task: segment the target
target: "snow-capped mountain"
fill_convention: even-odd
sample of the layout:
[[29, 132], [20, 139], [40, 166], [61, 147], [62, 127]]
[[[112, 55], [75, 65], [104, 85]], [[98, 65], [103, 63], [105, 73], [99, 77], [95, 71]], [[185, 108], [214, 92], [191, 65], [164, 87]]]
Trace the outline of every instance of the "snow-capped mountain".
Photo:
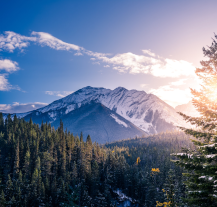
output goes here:
[[57, 120], [71, 112], [93, 101], [96, 103], [100, 103], [116, 113], [125, 119], [131, 122], [136, 126], [146, 132], [151, 134], [173, 129], [177, 126], [187, 126], [186, 122], [182, 118], [176, 111], [175, 109], [167, 104], [156, 96], [152, 94], [148, 94], [143, 91], [132, 90], [128, 90], [122, 87], [119, 87], [113, 90], [102, 88], [95, 88], [88, 86], [77, 91], [71, 94], [64, 98], [58, 100], [44, 107], [23, 115], [20, 114], [17, 116], [26, 118], [31, 117], [34, 113], [35, 121], [38, 116], [40, 122], [43, 116], [43, 120], [53, 123]]

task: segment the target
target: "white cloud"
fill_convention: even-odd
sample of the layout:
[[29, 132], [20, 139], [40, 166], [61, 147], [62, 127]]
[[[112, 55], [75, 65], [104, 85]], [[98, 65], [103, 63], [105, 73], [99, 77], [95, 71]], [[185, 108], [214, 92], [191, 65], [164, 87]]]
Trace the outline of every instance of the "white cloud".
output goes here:
[[106, 54], [107, 53], [102, 53], [94, 52], [84, 49], [83, 48], [83, 52], [89, 56], [92, 56], [99, 59], [105, 57], [110, 56], [108, 55], [112, 55], [108, 53]]
[[171, 85], [177, 86], [184, 85], [186, 83], [184, 82], [188, 80], [186, 79], [180, 79], [180, 80], [173, 82], [171, 82]]
[[111, 66], [108, 65], [103, 66], [107, 68]]
[[11, 89], [11, 86], [6, 78], [6, 75], [4, 74], [0, 74], [0, 91], [7, 91]]
[[[3, 70], [4, 70], [9, 73], [19, 70], [18, 63], [14, 61], [12, 61], [8, 59], [5, 59], [1, 60], [0, 58], [0, 71]], [[0, 74], [0, 91], [7, 91], [11, 89], [15, 89], [20, 90], [19, 87], [12, 87], [9, 83], [7, 78], [7, 74]]]
[[92, 64], [99, 65], [100, 65], [100, 62], [92, 62]]
[[13, 72], [19, 70], [18, 63], [14, 61], [12, 61], [8, 59], [2, 59], [4, 60], [0, 60], [0, 70], [4, 70], [8, 72]]
[[149, 85], [147, 84], [140, 84], [140, 87], [143, 88], [147, 87]]
[[5, 35], [0, 35], [0, 50], [8, 50], [9, 52], [13, 52], [16, 48], [20, 49], [22, 52], [22, 49], [28, 47], [30, 41], [36, 41], [36, 37], [28, 37], [21, 35], [18, 34], [14, 32], [8, 31], [7, 32], [6, 30]]
[[74, 92], [75, 91], [45, 91], [45, 94], [56, 96], [63, 98], [64, 97]]
[[143, 55], [138, 55], [131, 53], [125, 53], [121, 54], [118, 54], [112, 57], [113, 58], [105, 57], [98, 57], [98, 59], [110, 64], [114, 67], [112, 68], [121, 72], [128, 72], [132, 74], [137, 74], [142, 73], [147, 74], [151, 74], [156, 77], [172, 77], [189, 76], [193, 76], [195, 75], [194, 70], [195, 72], [195, 69], [192, 64], [186, 61], [180, 60], [180, 61], [169, 59], [164, 59], [157, 57], [157, 58], [145, 56]]
[[42, 32], [34, 32], [34, 31], [30, 34], [37, 37], [37, 42], [43, 46], [45, 46], [45, 45], [57, 50], [66, 50], [68, 51], [72, 49], [73, 50], [78, 50], [76, 51], [83, 49], [83, 48], [76, 45], [64, 42], [61, 40], [53, 36], [48, 33]]
[[156, 56], [154, 52], [153, 54], [150, 50], [143, 50], [141, 51], [145, 54], [149, 54], [147, 55], [155, 57]]
[[[83, 49], [83, 48], [76, 45], [64, 42], [61, 40], [53, 36], [48, 33], [42, 32], [32, 32], [30, 37], [28, 37], [9, 31], [7, 31], [3, 34], [5, 35], [0, 35], [0, 50], [9, 50], [7, 51], [12, 52], [17, 48], [21, 50], [22, 52], [23, 48], [25, 48], [29, 46], [30, 42], [36, 42], [40, 44], [42, 46], [48, 46], [52, 48], [52, 49], [61, 50], [65, 50], [69, 51], [70, 50], [74, 50], [78, 51]], [[83, 54], [78, 52], [76, 55], [81, 55]]]
[[0, 104], [0, 112], [7, 113], [22, 113], [31, 111], [45, 106], [49, 104], [45, 103], [38, 102], [28, 103], [21, 103], [15, 102], [12, 104]]
[[192, 64], [186, 61], [182, 60], [178, 60], [163, 58], [157, 55], [149, 50], [142, 50], [145, 55], [138, 55], [131, 52], [113, 55], [104, 53], [100, 53], [87, 50], [80, 46], [65, 42], [53, 36], [48, 33], [42, 32], [36, 32], [32, 32], [30, 37], [23, 36], [12, 32], [5, 32], [5, 35], [0, 35], [0, 49], [5, 49], [13, 52], [15, 48], [21, 49], [28, 46], [30, 42], [36, 42], [42, 46], [48, 46], [56, 50], [64, 50], [69, 51], [73, 50], [76, 51], [75, 55], [81, 55], [85, 54], [92, 57], [91, 60], [100, 61], [106, 63], [105, 67], [111, 66], [114, 70], [118, 70], [119, 72], [135, 74], [143, 73], [146, 74], [151, 74], [156, 77], [160, 77], [164, 78], [166, 77], [170, 77], [174, 78], [182, 76], [195, 76], [195, 69]]
[[187, 88], [183, 90], [179, 89], [180, 88], [175, 88], [170, 85], [164, 85], [166, 86], [162, 86], [157, 89], [152, 89], [148, 92], [154, 94], [170, 105], [174, 107], [178, 105], [183, 104], [189, 102], [192, 98], [191, 93], [189, 88]]
[[80, 52], [78, 52], [73, 55], [77, 56], [82, 56], [84, 55]]
[[130, 52], [126, 53], [120, 54], [118, 54], [112, 57], [104, 56], [102, 54], [97, 56], [98, 60], [102, 60], [101, 61], [111, 65], [114, 69], [124, 73], [128, 72], [132, 74], [137, 74], [142, 73], [147, 74], [151, 74], [156, 77], [174, 77], [172, 78], [183, 76], [195, 76], [195, 67], [190, 63], [186, 61], [182, 60], [164, 59], [156, 55], [153, 54], [155, 53], [148, 54], [148, 56], [142, 55], [137, 55]]
[[195, 76], [195, 70], [196, 68], [190, 63], [186, 61], [182, 60], [178, 61], [178, 60], [169, 59], [165, 59], [165, 60], [160, 62], [160, 64], [156, 64], [152, 66], [150, 71], [152, 75], [156, 76], [157, 77], [172, 77], [174, 78], [182, 76]]
[[137, 55], [129, 52], [129, 53], [118, 54], [110, 58], [105, 56], [101, 56], [97, 58], [100, 60], [102, 60], [102, 61], [113, 65], [113, 69], [117, 70], [120, 72], [128, 72], [133, 74], [138, 73], [149, 73], [150, 67], [150, 65], [157, 64], [159, 63], [159, 61], [151, 57], [147, 57], [142, 55]]

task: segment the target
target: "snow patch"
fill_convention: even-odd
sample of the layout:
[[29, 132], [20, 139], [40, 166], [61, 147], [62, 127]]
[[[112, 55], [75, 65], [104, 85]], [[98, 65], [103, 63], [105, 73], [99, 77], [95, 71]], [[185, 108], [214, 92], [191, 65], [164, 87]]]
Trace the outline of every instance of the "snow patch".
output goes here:
[[206, 148], [204, 147], [211, 148], [212, 148], [216, 146], [216, 143], [212, 144], [200, 146], [200, 148]]
[[207, 158], [214, 158], [217, 154], [213, 154], [209, 155], [204, 156]]
[[[201, 176], [197, 179], [205, 179], [209, 180], [209, 181], [213, 179], [213, 177], [209, 176]], [[214, 182], [215, 184], [215, 181]]]
[[119, 124], [122, 125], [127, 128], [129, 126], [124, 122], [122, 121], [117, 117], [113, 114], [109, 115], [116, 120], [115, 121]]
[[56, 119], [56, 113], [54, 112], [49, 112], [48, 114], [50, 117], [51, 118], [55, 121]]
[[67, 108], [65, 112], [65, 114], [67, 114], [75, 109], [75, 105], [71, 105], [67, 106]]
[[192, 158], [193, 154], [181, 153], [173, 153], [170, 155], [181, 156], [188, 156], [188, 158]]
[[122, 191], [118, 189], [115, 191], [116, 190], [112, 191], [118, 195], [120, 200], [122, 201], [126, 199], [130, 201], [131, 202], [132, 202], [132, 198], [131, 198], [127, 196], [123, 193], [122, 192]]

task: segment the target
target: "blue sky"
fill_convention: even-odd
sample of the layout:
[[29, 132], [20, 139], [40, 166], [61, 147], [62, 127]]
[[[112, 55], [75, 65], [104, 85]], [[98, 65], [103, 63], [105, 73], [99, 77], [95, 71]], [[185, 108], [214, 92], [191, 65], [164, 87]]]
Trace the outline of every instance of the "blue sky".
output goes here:
[[0, 111], [15, 112], [21, 112], [31, 110], [49, 103], [85, 86], [102, 87], [113, 89], [120, 86], [130, 89], [144, 90], [148, 93], [154, 93], [162, 99], [173, 106], [188, 102], [190, 98], [189, 87], [197, 88], [198, 81], [194, 74], [195, 67], [200, 66], [200, 62], [203, 58], [202, 47], [211, 44], [213, 35], [217, 30], [217, 15], [216, 11], [217, 1], [184, 0], [180, 1], [155, 0], [151, 1], [141, 0], [98, 0], [68, 1], [64, 0], [28, 1], [0, 1]]

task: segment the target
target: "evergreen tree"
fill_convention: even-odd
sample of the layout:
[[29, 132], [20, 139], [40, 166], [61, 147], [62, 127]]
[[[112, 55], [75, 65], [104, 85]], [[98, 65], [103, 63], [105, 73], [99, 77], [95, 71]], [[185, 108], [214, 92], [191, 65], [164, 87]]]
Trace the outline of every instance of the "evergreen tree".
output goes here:
[[14, 165], [13, 174], [13, 178], [14, 180], [18, 178], [19, 172], [19, 161], [20, 163], [19, 156], [19, 138], [17, 143], [15, 155]]
[[3, 191], [3, 189], [1, 193], [0, 205], [1, 207], [5, 207], [6, 205], [5, 195]]
[[28, 182], [30, 177], [30, 171], [31, 173], [30, 168], [30, 161], [31, 163], [30, 156], [30, 152], [31, 151], [27, 150], [24, 160], [24, 168], [25, 178], [26, 182]]
[[86, 142], [88, 145], [92, 145], [92, 141], [90, 135], [88, 135], [87, 138]]
[[80, 142], [83, 143], [84, 142], [83, 137], [83, 133], [81, 131], [80, 138]]
[[0, 113], [0, 132], [4, 132], [4, 122], [3, 115], [4, 114]]
[[217, 206], [217, 193], [216, 188], [217, 173], [216, 175], [217, 167], [217, 138], [216, 133], [217, 125], [216, 121], [217, 115], [217, 67], [217, 43], [215, 39], [217, 39], [217, 35], [216, 34], [211, 46], [206, 49], [204, 47], [203, 50], [204, 56], [209, 59], [201, 62], [202, 67], [196, 69], [196, 75], [202, 80], [202, 87], [199, 91], [195, 90], [191, 90], [194, 97], [192, 102], [202, 116], [198, 118], [188, 116], [184, 114], [180, 113], [185, 119], [193, 125], [195, 125], [195, 128], [189, 129], [182, 128], [186, 134], [192, 135], [194, 137], [193, 141], [196, 147], [193, 151], [188, 149], [184, 150], [183, 153], [174, 154], [180, 159], [176, 163], [187, 170], [186, 174], [187, 178], [186, 184], [187, 188], [187, 193], [188, 195], [186, 200], [190, 206]]

